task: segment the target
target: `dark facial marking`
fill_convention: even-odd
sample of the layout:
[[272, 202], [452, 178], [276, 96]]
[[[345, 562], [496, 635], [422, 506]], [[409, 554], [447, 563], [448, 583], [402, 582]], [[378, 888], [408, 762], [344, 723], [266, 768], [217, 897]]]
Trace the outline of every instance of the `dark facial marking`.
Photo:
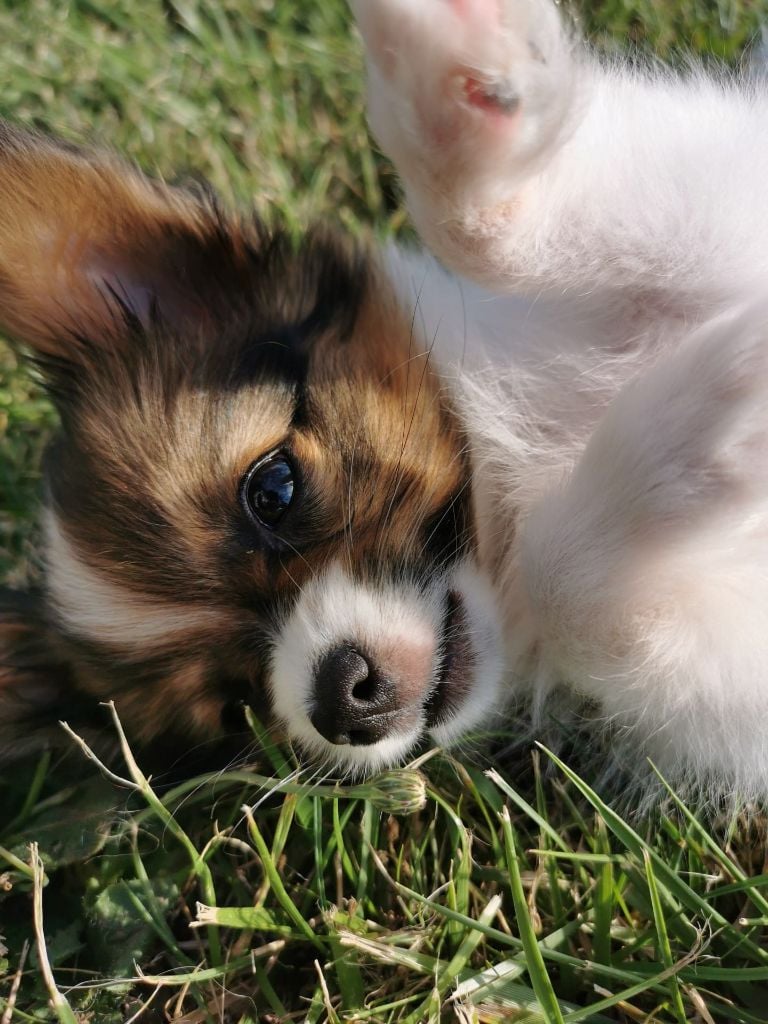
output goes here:
[[451, 496], [441, 509], [427, 520], [423, 528], [425, 554], [441, 565], [449, 564], [459, 558], [471, 539], [470, 526], [471, 517], [470, 510], [471, 492], [468, 483], [455, 495]]
[[232, 372], [230, 380], [233, 387], [255, 384], [288, 383], [295, 388], [297, 395], [297, 405], [301, 405], [301, 398], [306, 383], [309, 361], [307, 338], [300, 325], [285, 325], [266, 330], [263, 334], [248, 339]]

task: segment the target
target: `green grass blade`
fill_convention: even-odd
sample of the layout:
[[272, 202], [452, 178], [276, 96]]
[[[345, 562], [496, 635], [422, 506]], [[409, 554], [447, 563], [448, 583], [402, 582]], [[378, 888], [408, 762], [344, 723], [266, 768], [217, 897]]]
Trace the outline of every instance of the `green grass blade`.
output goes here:
[[[646, 874], [653, 910], [653, 915], [658, 937], [658, 948], [661, 961], [668, 969], [673, 970], [675, 966], [673, 958], [666, 924], [662, 899], [657, 885], [649, 852], [645, 850], [644, 859]], [[687, 1015], [683, 1004], [679, 981], [675, 973], [670, 976], [669, 983], [673, 1011], [679, 1024], [686, 1024]]]
[[563, 1014], [548, 973], [533, 928], [520, 875], [514, 829], [508, 810], [505, 806], [500, 815], [512, 895], [520, 937], [525, 955], [527, 969], [536, 997], [544, 1012], [546, 1019], [552, 1024], [563, 1024]]
[[[575, 773], [553, 753], [542, 746], [544, 751], [599, 813], [613, 833], [641, 863], [647, 850], [657, 878], [668, 894], [668, 902], [677, 901], [689, 910], [701, 914], [704, 918], [731, 932], [736, 931], [731, 922], [673, 872], [636, 832]], [[759, 947], [750, 938], [736, 932], [736, 943], [743, 952], [748, 952], [762, 961], [768, 960], [768, 951]], [[680, 922], [687, 935], [687, 940], [691, 945], [695, 943], [698, 933], [690, 922]]]

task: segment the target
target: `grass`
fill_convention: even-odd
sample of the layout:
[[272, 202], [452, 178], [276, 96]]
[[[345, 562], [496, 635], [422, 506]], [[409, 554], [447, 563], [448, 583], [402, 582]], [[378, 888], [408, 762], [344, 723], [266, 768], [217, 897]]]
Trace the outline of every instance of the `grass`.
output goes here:
[[[66, 1019], [63, 1010], [97, 1022], [124, 1021], [143, 1010], [144, 1020], [164, 1020], [160, 1008], [184, 1021], [356, 1020], [417, 1022], [448, 1019], [487, 1021], [764, 1021], [768, 989], [768, 951], [761, 942], [768, 910], [767, 878], [759, 873], [766, 851], [762, 825], [721, 827], [717, 838], [681, 806], [638, 828], [627, 823], [554, 756], [542, 751], [515, 787], [500, 773], [438, 755], [426, 763], [347, 788], [301, 781], [286, 753], [274, 748], [262, 771], [237, 770], [187, 782], [166, 793], [156, 793], [123, 740], [124, 770], [78, 771], [83, 782], [28, 805], [1, 854], [7, 860], [3, 925], [10, 950], [6, 993], [25, 940], [33, 933], [28, 893], [42, 900], [41, 943], [30, 961], [11, 1020]], [[36, 837], [49, 883], [26, 845]], [[53, 993], [59, 1008], [45, 1010]]]
[[[565, 765], [541, 750], [522, 764], [498, 766], [436, 754], [420, 765], [347, 789], [316, 785], [297, 771], [289, 753], [268, 744], [257, 769], [231, 771], [163, 791], [145, 777], [124, 744], [125, 766], [109, 777], [73, 743], [74, 755], [61, 765], [44, 756], [26, 772], [6, 770], [0, 793], [0, 1024], [15, 1021], [151, 1022], [374, 1021], [764, 1021], [768, 1020], [768, 847], [761, 814], [704, 824], [676, 799], [650, 820], [627, 822]], [[229, 198], [249, 202], [299, 228], [314, 216], [329, 215], [351, 230], [389, 234], [406, 228], [390, 169], [369, 146], [364, 123], [359, 53], [342, 0], [69, 0], [0, 0], [1, 113], [48, 126], [67, 136], [108, 142], [160, 174], [203, 173]], [[39, 456], [56, 418], [33, 380], [7, 348], [0, 349], [0, 578], [16, 583], [35, 576]], [[624, 37], [667, 54], [688, 47], [734, 59], [754, 36], [768, 5], [761, 2], [604, 0], [580, 12], [586, 28], [605, 48]]]

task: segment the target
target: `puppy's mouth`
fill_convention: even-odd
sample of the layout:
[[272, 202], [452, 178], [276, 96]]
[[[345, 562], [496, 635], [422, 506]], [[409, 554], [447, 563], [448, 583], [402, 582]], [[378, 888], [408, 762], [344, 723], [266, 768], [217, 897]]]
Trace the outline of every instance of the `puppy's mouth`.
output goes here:
[[437, 681], [425, 703], [425, 725], [428, 730], [443, 724], [458, 710], [470, 692], [475, 658], [469, 632], [469, 617], [460, 594], [455, 590], [450, 590], [446, 596], [446, 609], [441, 629]]

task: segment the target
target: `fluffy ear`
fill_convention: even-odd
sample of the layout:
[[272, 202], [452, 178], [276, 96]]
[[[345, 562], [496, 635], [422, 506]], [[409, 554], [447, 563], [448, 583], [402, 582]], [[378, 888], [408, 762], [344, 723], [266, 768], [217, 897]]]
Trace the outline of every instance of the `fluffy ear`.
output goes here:
[[80, 338], [97, 347], [111, 345], [126, 314], [146, 323], [157, 311], [177, 326], [215, 316], [216, 282], [242, 272], [247, 264], [247, 248], [236, 222], [228, 222], [207, 196], [152, 181], [110, 155], [85, 151], [0, 122], [0, 327], [44, 357], [68, 361], [77, 358]]
[[8, 760], [48, 745], [52, 741], [60, 743], [64, 735], [57, 722], [66, 712], [62, 697], [69, 690], [70, 679], [64, 656], [58, 651], [55, 634], [45, 622], [40, 599], [33, 595], [0, 588], [0, 761]]
[[[41, 595], [16, 591], [0, 587], [0, 767], [47, 749], [53, 749], [62, 754], [77, 754], [77, 747], [59, 723], [64, 720], [107, 761], [118, 752], [117, 738], [109, 716], [96, 695], [80, 688], [77, 657], [46, 614], [44, 602]], [[161, 772], [163, 785], [201, 772], [219, 768], [232, 762], [233, 752], [249, 749], [253, 738], [250, 732], [240, 732], [233, 726], [225, 735], [191, 743], [188, 730], [181, 725], [176, 730], [171, 723], [162, 736], [150, 742], [134, 741], [135, 749], [141, 751], [142, 766], [153, 774]]]

